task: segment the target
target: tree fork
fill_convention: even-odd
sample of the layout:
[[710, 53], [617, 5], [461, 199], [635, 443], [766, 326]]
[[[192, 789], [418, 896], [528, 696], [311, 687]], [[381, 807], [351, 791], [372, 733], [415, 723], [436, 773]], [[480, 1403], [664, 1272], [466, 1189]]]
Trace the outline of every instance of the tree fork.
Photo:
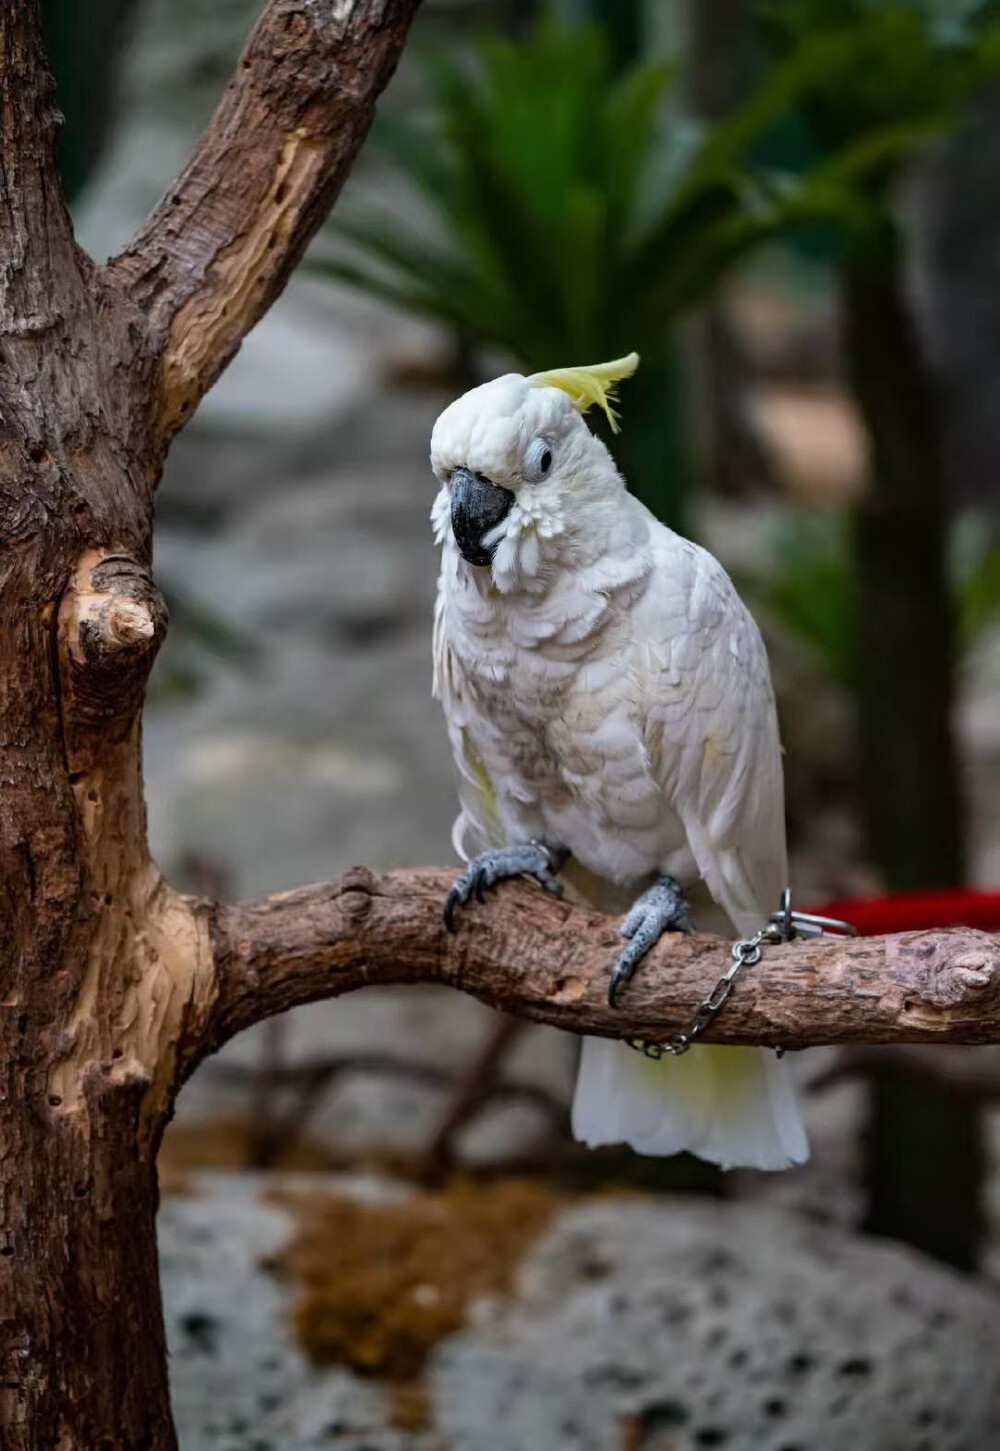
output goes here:
[[[145, 683], [167, 622], [151, 573], [153, 494], [169, 441], [281, 288], [347, 174], [400, 52], [419, 0], [270, 0], [195, 155], [137, 238], [104, 269], [76, 248], [54, 167], [57, 115], [41, 48], [37, 0], [5, 0], [0, 9], [0, 169], [0, 1058], [0, 1444], [9, 1451], [174, 1451], [156, 1259], [156, 1151], [179, 1088], [196, 1064], [234, 1033], [282, 1009], [380, 981], [445, 982], [509, 1010], [574, 1031], [661, 1038], [686, 1025], [694, 1005], [729, 959], [726, 944], [700, 937], [662, 943], [617, 1011], [604, 1001], [617, 924], [511, 884], [497, 900], [465, 912], [454, 938], [441, 925], [444, 872], [350, 873], [339, 883], [232, 907], [180, 896], [165, 882], [148, 852], [141, 780], [141, 712]], [[713, 1034], [721, 1042], [1000, 1040], [999, 943], [981, 933], [955, 932], [772, 949], [740, 982]]]

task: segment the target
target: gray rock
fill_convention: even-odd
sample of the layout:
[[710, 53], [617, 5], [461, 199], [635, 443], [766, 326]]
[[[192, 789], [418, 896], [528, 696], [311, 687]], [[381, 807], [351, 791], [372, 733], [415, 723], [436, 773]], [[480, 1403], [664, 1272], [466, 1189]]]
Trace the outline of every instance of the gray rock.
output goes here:
[[[435, 1425], [426, 1435], [404, 1438], [390, 1426], [390, 1402], [379, 1386], [344, 1371], [318, 1371], [304, 1364], [287, 1327], [288, 1290], [261, 1265], [283, 1245], [291, 1227], [283, 1210], [259, 1202], [261, 1180], [214, 1175], [201, 1181], [198, 1197], [166, 1201], [161, 1217], [161, 1253], [175, 1404], [183, 1451], [317, 1451], [322, 1446], [354, 1451], [623, 1451], [694, 1451], [702, 1446], [754, 1451], [985, 1451], [1000, 1438], [1000, 1370], [994, 1350], [1000, 1330], [1000, 1305], [991, 1293], [906, 1251], [767, 1210], [701, 1201], [590, 1202], [564, 1213], [521, 1268], [518, 1296], [509, 1304], [480, 1304], [469, 1330], [441, 1344], [431, 1362], [429, 1382]], [[326, 1184], [379, 1199], [402, 1191], [385, 1183], [338, 1180]]]
[[525, 1268], [520, 1301], [491, 1328], [455, 1339], [440, 1352], [433, 1377], [438, 1419], [452, 1445], [470, 1451], [559, 1447], [563, 1451], [609, 1451], [627, 1444], [650, 1449], [724, 1445], [730, 1451], [840, 1451], [984, 1450], [1000, 1437], [1000, 1369], [990, 1348], [1000, 1325], [1000, 1308], [993, 1296], [903, 1250], [740, 1205], [595, 1204], [567, 1214]]
[[[390, 1400], [380, 1387], [345, 1370], [314, 1370], [299, 1351], [288, 1321], [291, 1291], [267, 1266], [289, 1239], [292, 1224], [286, 1211], [264, 1201], [271, 1182], [258, 1175], [217, 1175], [200, 1177], [196, 1196], [166, 1199], [159, 1220], [161, 1274], [171, 1369], [171, 1392], [181, 1451], [380, 1451], [438, 1451], [434, 1438], [421, 1438], [419, 1444], [392, 1428]], [[326, 1181], [326, 1187], [382, 1201], [401, 1192], [391, 1184], [354, 1178]], [[303, 1188], [302, 1183], [286, 1176], [284, 1186]]]

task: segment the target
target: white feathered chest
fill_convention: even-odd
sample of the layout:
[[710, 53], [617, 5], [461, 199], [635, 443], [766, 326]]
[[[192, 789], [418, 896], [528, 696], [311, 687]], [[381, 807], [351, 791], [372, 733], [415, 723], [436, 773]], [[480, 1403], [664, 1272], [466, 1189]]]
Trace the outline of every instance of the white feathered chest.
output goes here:
[[474, 853], [486, 845], [540, 838], [566, 847], [589, 872], [623, 887], [666, 872], [687, 884], [700, 877], [739, 930], [757, 921], [786, 883], [781, 756], [767, 657], [757, 627], [721, 567], [709, 554], [658, 524], [634, 499], [622, 494], [631, 543], [603, 551], [584, 567], [560, 568], [546, 592], [498, 594], [486, 577], [466, 567], [445, 538], [435, 627], [435, 691], [443, 702], [459, 776], [462, 810], [454, 835], [459, 850]]
[[436, 630], [437, 689], [444, 702], [463, 785], [462, 801], [477, 840], [520, 841], [539, 837], [568, 848], [582, 865], [600, 877], [622, 884], [637, 882], [668, 867], [684, 878], [696, 873], [682, 821], [674, 810], [650, 749], [643, 642], [644, 596], [659, 584], [648, 550], [632, 549], [592, 570], [563, 571], [546, 594], [499, 595], [445, 549]]

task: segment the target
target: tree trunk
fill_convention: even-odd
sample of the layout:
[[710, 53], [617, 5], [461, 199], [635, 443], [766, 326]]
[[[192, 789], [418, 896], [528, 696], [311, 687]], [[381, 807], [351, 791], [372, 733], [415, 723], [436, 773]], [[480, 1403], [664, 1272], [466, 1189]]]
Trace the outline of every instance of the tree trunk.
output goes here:
[[[746, 357], [735, 333], [725, 295], [711, 298], [685, 324], [682, 331], [685, 374], [683, 396], [688, 423], [687, 456], [683, 463], [688, 480], [720, 497], [747, 498], [770, 480], [767, 456], [750, 418], [747, 398], [751, 377]], [[746, 0], [688, 0], [684, 8], [685, 50], [685, 98], [687, 111], [701, 125], [708, 129], [732, 116], [746, 96], [748, 73], [748, 8]]]
[[2, 1185], [6, 1240], [0, 1277], [4, 1361], [0, 1370], [0, 1441], [6, 1451], [39, 1451], [43, 1448], [91, 1448], [95, 1451], [171, 1451], [177, 1446], [171, 1420], [155, 1239], [156, 1187], [152, 1151], [138, 1149], [136, 1130], [141, 1089], [97, 1087], [86, 1108], [100, 1127], [97, 1133], [54, 1122], [56, 1111], [29, 1117], [22, 1105], [0, 1121], [17, 1182]]
[[862, 799], [870, 854], [890, 889], [953, 885], [963, 880], [963, 838], [960, 787], [953, 723], [955, 667], [954, 621], [947, 571], [947, 508], [941, 406], [906, 296], [897, 247], [889, 257], [856, 261], [845, 269], [843, 295], [847, 359], [851, 383], [865, 417], [873, 454], [870, 487], [854, 516], [854, 553], [858, 594], [855, 637], [859, 669], [859, 749]]
[[145, 681], [167, 620], [150, 574], [154, 490], [168, 440], [282, 284], [346, 174], [403, 42], [417, 0], [358, 0], [351, 6], [277, 0], [268, 7], [201, 148], [144, 234], [109, 269], [98, 268], [75, 247], [55, 168], [56, 115], [35, 0], [6, 0], [0, 12], [0, 66], [3, 76], [0, 310], [0, 1019], [0, 1439], [5, 1451], [166, 1451], [173, 1446], [155, 1243], [156, 1151], [179, 1084], [197, 1053], [214, 982], [206, 915], [166, 886], [147, 852], [141, 781], [140, 716]]
[[[891, 890], [959, 884], [963, 878], [963, 815], [954, 728], [955, 634], [948, 570], [948, 517], [941, 404], [905, 292], [899, 244], [873, 258], [856, 260], [845, 269], [843, 295], [848, 365], [852, 384], [866, 420], [873, 453], [870, 489], [854, 513], [853, 538], [857, 602], [855, 637], [858, 666], [858, 741], [861, 796], [869, 856]], [[980, 1114], [942, 1087], [925, 1083], [918, 1097], [902, 1089], [896, 1075], [876, 1072], [870, 1080], [869, 1122], [865, 1137], [866, 1229], [909, 1242], [964, 1269], [975, 1261], [980, 1225], [984, 1159]], [[950, 1173], [929, 1193], [926, 1165], [942, 1163], [946, 1154]]]
[[983, 1189], [987, 1168], [987, 1152], [982, 1129], [982, 1112], [951, 1085], [898, 1070], [891, 1062], [872, 1068], [868, 1079], [871, 1104], [863, 1140], [868, 1196], [864, 1223], [867, 1232], [903, 1241], [969, 1274], [977, 1269], [985, 1223]]
[[[4, 945], [0, 1047], [4, 1084], [0, 1115], [0, 1175], [2, 1379], [0, 1418], [5, 1449], [172, 1446], [155, 1255], [155, 1152], [172, 1103], [178, 1065], [172, 1051], [186, 1016], [194, 1013], [208, 958], [199, 945], [193, 911], [164, 884], [147, 853], [141, 788], [139, 715], [145, 678], [165, 629], [166, 614], [149, 576], [152, 490], [159, 460], [142, 433], [133, 387], [149, 387], [151, 353], [131, 309], [75, 256], [50, 222], [48, 267], [20, 295], [8, 288], [2, 380], [0, 531], [6, 543], [0, 569], [0, 938]], [[38, 233], [25, 231], [26, 245], [36, 252]]]
[[[146, 854], [140, 778], [138, 714], [145, 677], [165, 625], [165, 613], [148, 577], [148, 513], [154, 465], [112, 403], [114, 378], [103, 371], [102, 343], [129, 329], [93, 277], [32, 294], [15, 320], [8, 312], [2, 407], [0, 530], [6, 542], [0, 574], [0, 934], [4, 947], [0, 1049], [4, 1080], [0, 1116], [0, 1319], [3, 1366], [0, 1417], [5, 1449], [171, 1446], [155, 1255], [155, 1152], [169, 1106], [172, 1072], [162, 1059], [165, 1042], [180, 1027], [167, 979], [176, 970], [180, 989], [196, 965], [189, 933], [174, 936], [173, 899]], [[106, 553], [87, 541], [98, 530], [116, 541]], [[137, 379], [146, 372], [140, 351], [126, 365]], [[98, 338], [90, 322], [99, 315], [108, 333]]]

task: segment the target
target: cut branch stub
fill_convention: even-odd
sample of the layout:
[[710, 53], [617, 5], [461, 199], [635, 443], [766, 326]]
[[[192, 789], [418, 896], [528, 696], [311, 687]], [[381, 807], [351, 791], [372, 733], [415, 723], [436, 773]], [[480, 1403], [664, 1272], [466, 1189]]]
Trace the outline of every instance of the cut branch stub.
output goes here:
[[145, 564], [129, 555], [91, 550], [82, 555], [60, 605], [58, 631], [63, 730], [69, 774], [83, 832], [90, 898], [87, 914], [91, 927], [87, 965], [75, 1007], [64, 1027], [61, 1048], [49, 1078], [49, 1095], [63, 1113], [76, 1113], [94, 1082], [102, 1096], [123, 1089], [140, 1091], [140, 1145], [147, 1151], [160, 1133], [172, 1095], [175, 1064], [182, 1052], [181, 1025], [186, 1019], [193, 1029], [213, 989], [205, 932], [192, 905], [169, 887], [148, 855], [141, 781], [141, 705], [146, 679], [166, 630], [168, 612]]
[[60, 660], [63, 676], [64, 730], [73, 773], [86, 769], [87, 744], [95, 730], [101, 734], [97, 744], [103, 753], [108, 747], [108, 733], [127, 734], [140, 709], [146, 680], [167, 628], [167, 608], [146, 567], [128, 556], [89, 551], [82, 557], [61, 603], [59, 615]]
[[915, 1026], [925, 1022], [932, 1024], [944, 1013], [953, 1019], [974, 1019], [1000, 1010], [1000, 959], [997, 940], [984, 933], [968, 929], [957, 929], [950, 933], [928, 932], [902, 934], [888, 940], [886, 959], [899, 984], [897, 995], [900, 1015]]

